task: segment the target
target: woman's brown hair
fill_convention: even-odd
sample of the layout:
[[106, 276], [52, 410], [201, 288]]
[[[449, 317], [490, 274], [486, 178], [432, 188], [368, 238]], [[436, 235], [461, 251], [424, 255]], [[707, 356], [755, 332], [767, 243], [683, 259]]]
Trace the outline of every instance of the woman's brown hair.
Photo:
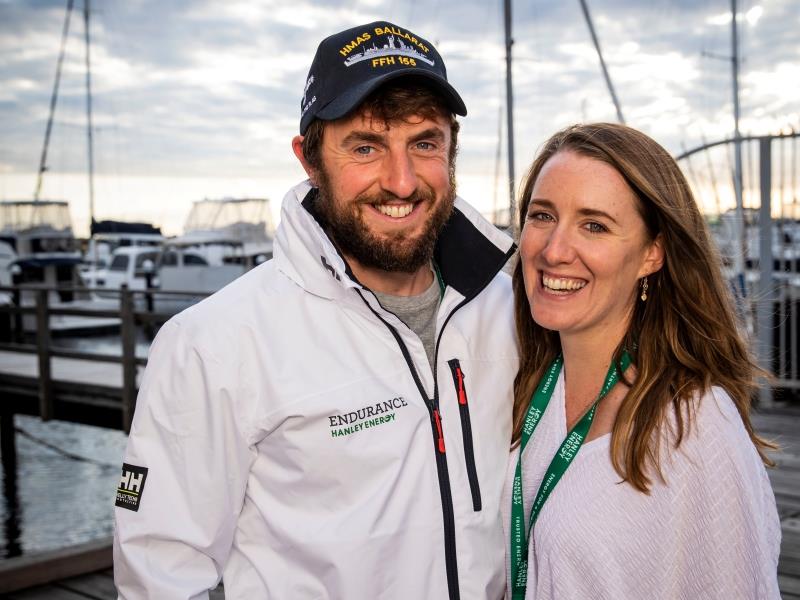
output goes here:
[[[652, 469], [662, 479], [659, 456], [660, 440], [672, 409], [676, 420], [675, 445], [679, 445], [692, 421], [691, 398], [715, 385], [722, 387], [732, 398], [753, 443], [765, 464], [772, 464], [765, 452], [773, 446], [755, 434], [749, 416], [757, 368], [741, 335], [729, 290], [723, 282], [720, 260], [687, 181], [669, 153], [647, 135], [623, 125], [602, 123], [571, 126], [555, 134], [544, 144], [526, 176], [519, 205], [520, 229], [524, 225], [533, 188], [545, 163], [558, 152], [566, 151], [604, 162], [619, 172], [638, 199], [638, 207], [651, 240], [661, 236], [664, 253], [663, 268], [649, 276], [649, 300], [635, 304], [627, 333], [615, 351], [614, 360], [618, 362], [624, 348], [631, 353], [637, 374], [617, 414], [611, 437], [611, 462], [621, 477], [642, 492], [650, 490]], [[518, 261], [513, 274], [516, 325], [521, 351], [520, 368], [514, 383], [513, 443], [517, 443], [531, 396], [546, 368], [560, 352], [559, 333], [541, 328], [533, 319], [524, 286], [522, 264]]]

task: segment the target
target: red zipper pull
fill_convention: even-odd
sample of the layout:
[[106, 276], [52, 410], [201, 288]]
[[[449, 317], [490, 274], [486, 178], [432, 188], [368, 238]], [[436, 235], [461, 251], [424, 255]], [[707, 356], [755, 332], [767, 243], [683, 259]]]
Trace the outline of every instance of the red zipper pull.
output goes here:
[[433, 414], [438, 436], [437, 440], [439, 452], [445, 454], [445, 445], [442, 428], [441, 421], [438, 409], [434, 409]]
[[459, 366], [456, 370], [458, 381], [458, 398], [459, 404], [464, 405], [467, 403], [466, 394], [464, 389], [463, 380], [463, 374]]

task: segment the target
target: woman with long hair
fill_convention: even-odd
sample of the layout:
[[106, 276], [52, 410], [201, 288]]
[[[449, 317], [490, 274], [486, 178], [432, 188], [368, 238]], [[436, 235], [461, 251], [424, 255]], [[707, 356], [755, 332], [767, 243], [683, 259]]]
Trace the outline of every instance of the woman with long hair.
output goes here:
[[652, 139], [633, 129], [613, 123], [571, 126], [548, 139], [529, 170], [520, 201], [521, 245], [513, 279], [522, 365], [515, 381], [514, 426], [506, 498], [511, 599], [779, 599], [776, 574], [781, 528], [765, 466], [772, 445], [755, 434], [748, 414], [758, 371], [744, 342], [709, 233], [686, 180], [670, 155]]

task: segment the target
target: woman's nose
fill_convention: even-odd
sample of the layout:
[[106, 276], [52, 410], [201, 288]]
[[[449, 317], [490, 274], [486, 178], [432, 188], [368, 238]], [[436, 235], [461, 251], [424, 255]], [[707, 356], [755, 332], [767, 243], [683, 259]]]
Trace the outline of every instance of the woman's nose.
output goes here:
[[542, 251], [542, 256], [548, 264], [554, 265], [572, 262], [575, 255], [575, 249], [572, 237], [569, 231], [560, 223], [550, 230], [546, 243]]

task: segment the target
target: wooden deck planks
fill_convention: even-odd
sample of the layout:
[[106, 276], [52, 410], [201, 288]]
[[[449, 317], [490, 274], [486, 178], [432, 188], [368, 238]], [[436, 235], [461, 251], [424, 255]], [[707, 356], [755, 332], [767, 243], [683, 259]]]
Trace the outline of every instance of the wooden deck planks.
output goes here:
[[780, 589], [784, 600], [800, 600], [800, 409], [779, 408], [774, 410], [753, 413], [753, 423], [757, 433], [779, 444], [779, 450], [772, 455], [777, 464], [776, 468], [768, 471], [778, 507], [782, 530], [781, 551], [778, 569]]
[[89, 573], [101, 572], [109, 569], [113, 565], [111, 538], [106, 538], [42, 553], [16, 557], [0, 561], [0, 593], [14, 594], [18, 590], [26, 589], [36, 586], [55, 585], [71, 578]]
[[115, 595], [95, 598], [81, 594], [53, 585], [49, 585], [38, 587], [1, 596], [5, 600], [88, 600], [111, 600], [117, 597]]
[[104, 600], [108, 598], [116, 598], [116, 590], [113, 579], [113, 569], [108, 569], [103, 571], [69, 579], [62, 581], [57, 584], [62, 589], [77, 593], [83, 594], [87, 597], [99, 600]]

